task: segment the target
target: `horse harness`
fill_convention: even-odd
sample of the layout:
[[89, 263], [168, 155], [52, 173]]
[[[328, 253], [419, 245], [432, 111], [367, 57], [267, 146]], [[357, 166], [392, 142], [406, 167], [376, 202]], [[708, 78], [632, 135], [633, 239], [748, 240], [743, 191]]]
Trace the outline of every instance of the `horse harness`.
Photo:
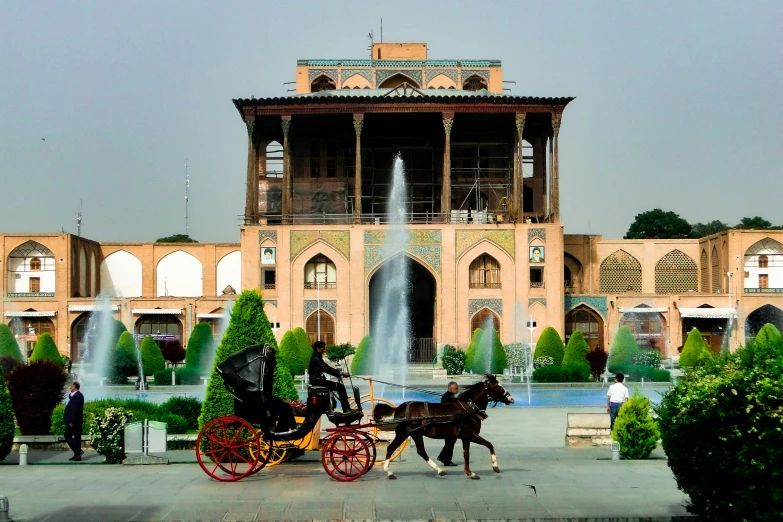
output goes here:
[[481, 410], [471, 401], [453, 401], [462, 407], [463, 411], [454, 414], [446, 415], [430, 415], [429, 410], [429, 403], [423, 402], [424, 415], [421, 417], [411, 417], [410, 409], [411, 403], [406, 403], [405, 415], [405, 419], [422, 421], [421, 425], [410, 430], [409, 434], [432, 424], [443, 424], [453, 422], [458, 416], [460, 420], [457, 433], [461, 433], [464, 422], [470, 416], [478, 416], [482, 421], [489, 417], [485, 412]]

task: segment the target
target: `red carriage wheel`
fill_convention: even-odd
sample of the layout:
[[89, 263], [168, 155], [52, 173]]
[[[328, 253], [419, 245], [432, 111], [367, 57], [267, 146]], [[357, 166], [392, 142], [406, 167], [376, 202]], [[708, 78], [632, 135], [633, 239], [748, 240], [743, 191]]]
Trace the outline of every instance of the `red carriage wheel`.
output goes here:
[[256, 430], [243, 419], [232, 416], [217, 417], [206, 424], [199, 434], [196, 443], [196, 455], [201, 468], [211, 477], [220, 481], [235, 481], [245, 477], [256, 471], [259, 464], [259, 440]]
[[365, 469], [363, 473], [365, 473], [371, 469], [374, 465], [377, 457], [375, 442], [371, 435], [363, 431], [358, 431], [354, 432], [359, 436], [360, 436], [367, 446], [369, 453], [369, 460]]
[[350, 481], [354, 480], [366, 472], [369, 468], [371, 454], [366, 443], [361, 436], [351, 432], [338, 432], [327, 440], [322, 452], [322, 463], [327, 473], [333, 478], [339, 481]]

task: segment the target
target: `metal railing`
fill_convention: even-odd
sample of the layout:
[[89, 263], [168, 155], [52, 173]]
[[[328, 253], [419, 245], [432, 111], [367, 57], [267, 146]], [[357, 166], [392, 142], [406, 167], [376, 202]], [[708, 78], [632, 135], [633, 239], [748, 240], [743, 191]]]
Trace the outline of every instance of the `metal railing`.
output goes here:
[[474, 289], [497, 289], [501, 288], [501, 283], [480, 283], [473, 282], [469, 283], [469, 288]]
[[276, 288], [276, 284], [264, 284], [263, 287], [266, 290], [273, 290]]
[[783, 288], [745, 288], [744, 291], [746, 293], [783, 293]]
[[417, 363], [426, 362], [424, 363], [431, 362], [436, 355], [436, 343], [434, 338], [413, 338], [409, 340], [408, 361]]
[[56, 294], [53, 292], [7, 292], [6, 295], [7, 298], [53, 298]]
[[318, 289], [316, 288], [325, 289], [332, 289], [336, 288], [336, 282], [304, 282], [304, 289]]
[[[358, 216], [353, 214], [343, 213], [295, 214], [278, 214], [266, 213], [260, 215], [257, 222], [245, 215], [238, 215], [239, 220], [245, 225], [310, 225], [314, 224], [331, 225], [359, 224], [376, 225], [388, 225], [392, 218], [392, 214], [384, 213], [364, 213]], [[407, 214], [405, 224], [475, 224], [479, 225], [513, 223], [513, 219], [508, 212], [486, 211], [480, 212], [455, 210], [450, 213], [434, 213], [428, 212]], [[529, 220], [533, 223], [540, 223], [545, 222], [544, 216], [532, 213], [525, 213], [524, 218]]]

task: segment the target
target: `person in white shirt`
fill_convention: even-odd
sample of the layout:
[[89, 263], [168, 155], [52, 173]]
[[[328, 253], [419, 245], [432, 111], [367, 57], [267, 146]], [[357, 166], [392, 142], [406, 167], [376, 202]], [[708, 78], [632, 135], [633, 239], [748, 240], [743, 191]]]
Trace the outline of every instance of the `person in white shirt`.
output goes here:
[[627, 387], [622, 384], [624, 380], [624, 376], [622, 373], [618, 373], [615, 377], [615, 383], [609, 387], [607, 395], [607, 412], [610, 416], [610, 430], [613, 429], [614, 422], [622, 405], [629, 400], [629, 393]]

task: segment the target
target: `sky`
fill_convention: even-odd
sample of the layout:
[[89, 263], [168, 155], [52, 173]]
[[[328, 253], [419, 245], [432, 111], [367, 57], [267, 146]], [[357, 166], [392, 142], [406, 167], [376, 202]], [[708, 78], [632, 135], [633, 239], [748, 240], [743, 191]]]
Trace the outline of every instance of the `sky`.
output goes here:
[[0, 1], [0, 233], [76, 232], [76, 214], [82, 205], [82, 236], [105, 242], [149, 241], [184, 230], [184, 186], [186, 158], [190, 179], [189, 235], [202, 242], [239, 242], [239, 215], [244, 212], [247, 134], [231, 99], [285, 95], [298, 58], [367, 58], [370, 30], [378, 41], [382, 17], [384, 42], [428, 42], [430, 59], [501, 59], [512, 95], [577, 97], [565, 110], [560, 133], [561, 210], [566, 234], [592, 233], [615, 239], [624, 235], [636, 214], [655, 208], [674, 211], [692, 223], [718, 219], [732, 225], [745, 216], [759, 216], [783, 225], [783, 1], [722, 2], [504, 1], [352, 2], [209, 2], [168, 0], [164, 2], [136, 1], [66, 2]]

